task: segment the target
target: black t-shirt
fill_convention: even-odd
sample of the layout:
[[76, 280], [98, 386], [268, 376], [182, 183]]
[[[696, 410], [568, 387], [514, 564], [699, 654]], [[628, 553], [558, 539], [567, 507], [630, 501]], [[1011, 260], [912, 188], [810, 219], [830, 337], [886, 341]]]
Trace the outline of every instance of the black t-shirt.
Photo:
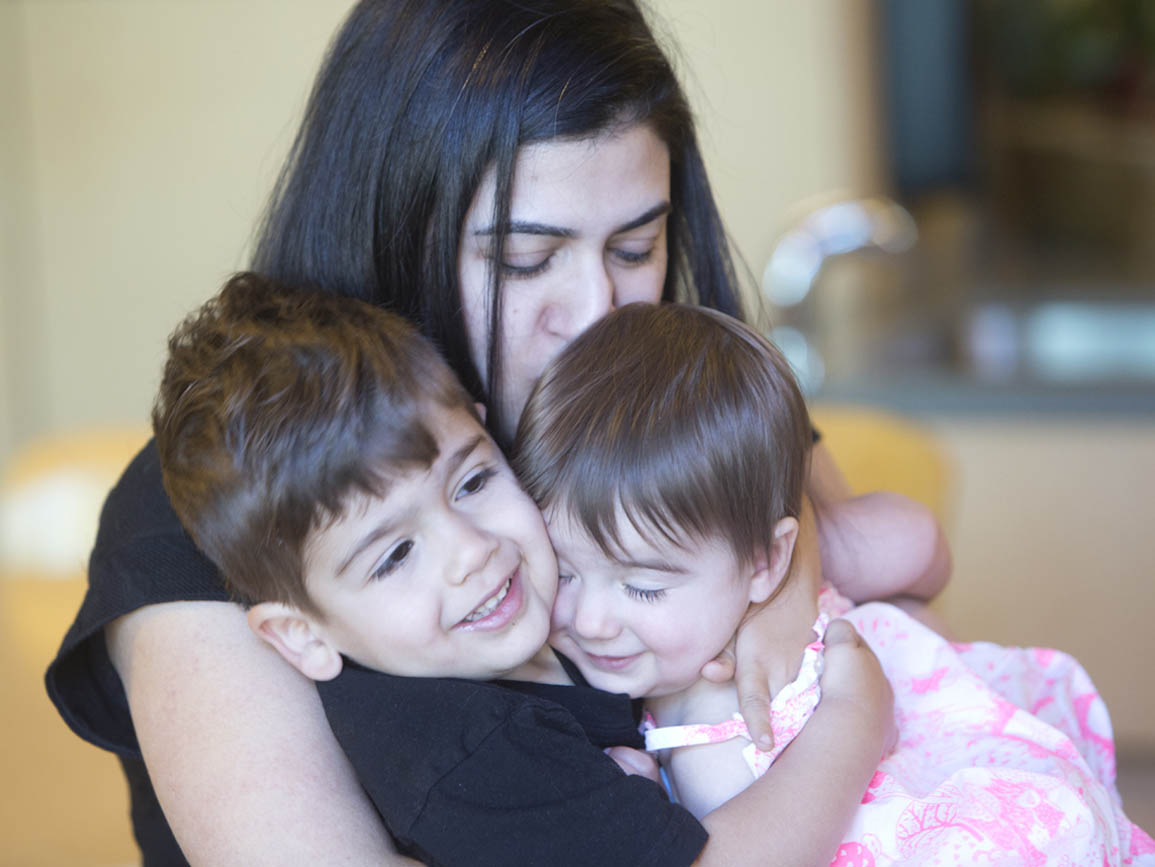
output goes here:
[[452, 679], [402, 678], [348, 664], [340, 677], [317, 685], [332, 729], [402, 851], [432, 865], [655, 865], [691, 865], [706, 842], [706, 832], [687, 810], [670, 802], [661, 786], [641, 777], [625, 775], [601, 748], [616, 744], [640, 746], [637, 705], [626, 696], [599, 692], [587, 686], [560, 687], [516, 682], [487, 683]]
[[[343, 704], [342, 719], [381, 719], [380, 726], [344, 735], [342, 744], [362, 771], [362, 781], [389, 825], [389, 790], [412, 792], [425, 785], [393, 779], [394, 765], [404, 768], [415, 758], [394, 745], [409, 744], [419, 764], [445, 748], [448, 730], [460, 727], [458, 741], [448, 738], [450, 753], [462, 759], [453, 771], [472, 786], [455, 797], [453, 786], [433, 785], [429, 812], [413, 817], [417, 841], [438, 833], [428, 817], [440, 815], [449, 850], [447, 863], [519, 863], [518, 844], [484, 833], [484, 786], [494, 784], [493, 797], [528, 807], [519, 831], [508, 808], [489, 808], [494, 827], [503, 827], [518, 840], [533, 841], [535, 851], [555, 836], [572, 858], [548, 863], [646, 864], [633, 856], [641, 843], [657, 840], [655, 853], [678, 852], [686, 856], [653, 863], [689, 863], [705, 841], [705, 831], [681, 809], [667, 803], [659, 787], [643, 779], [626, 777], [596, 746], [633, 725], [620, 712], [608, 713], [591, 690], [533, 685], [536, 694], [530, 697], [489, 684], [390, 678], [383, 689], [376, 679], [389, 676], [351, 677], [353, 670], [330, 684], [328, 704]], [[143, 763], [123, 687], [111, 663], [103, 639], [103, 627], [116, 618], [147, 605], [175, 601], [228, 601], [230, 597], [212, 563], [198, 550], [180, 524], [164, 492], [155, 444], [150, 441], [131, 463], [105, 503], [89, 568], [89, 588], [81, 608], [46, 676], [47, 691], [67, 724], [82, 738], [120, 755], [130, 787], [134, 830], [145, 867], [186, 863], [165, 821]], [[469, 684], [435, 689], [423, 719], [440, 716], [444, 724], [415, 742], [405, 716], [382, 708], [414, 709], [426, 683]], [[500, 779], [483, 771], [485, 762], [518, 755], [519, 773]], [[456, 831], [453, 797], [470, 810], [474, 841]], [[510, 740], [460, 752], [487, 724], [495, 737]], [[550, 810], [542, 807], [543, 780], [554, 780], [559, 787], [557, 803]], [[613, 815], [597, 810], [599, 792], [615, 805]], [[599, 839], [612, 851], [595, 859]], [[375, 681], [359, 698], [355, 686]], [[410, 691], [398, 682], [410, 681], [420, 686]], [[501, 849], [482, 850], [482, 839]], [[577, 722], [580, 717], [592, 728], [585, 732]], [[541, 762], [541, 777], [529, 773]]]

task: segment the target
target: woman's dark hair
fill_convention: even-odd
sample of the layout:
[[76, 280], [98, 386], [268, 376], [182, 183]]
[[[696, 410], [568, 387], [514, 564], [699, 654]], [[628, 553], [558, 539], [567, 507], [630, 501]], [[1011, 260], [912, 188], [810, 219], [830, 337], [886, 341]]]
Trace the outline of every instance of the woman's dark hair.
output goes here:
[[[725, 234], [711, 194], [687, 102], [638, 5], [632, 0], [361, 0], [337, 34], [316, 81], [303, 122], [271, 200], [257, 239], [253, 268], [284, 282], [365, 299], [407, 317], [434, 340], [474, 397], [489, 403], [491, 428], [500, 431], [498, 389], [501, 374], [499, 277], [494, 268], [486, 383], [470, 358], [459, 288], [458, 257], [463, 220], [486, 170], [493, 166], [496, 178], [494, 225], [509, 225], [513, 168], [521, 145], [558, 138], [581, 139], [633, 123], [647, 123], [669, 148], [671, 165], [671, 214], [668, 225], [669, 267], [662, 296], [741, 315], [740, 299]], [[493, 261], [501, 261], [505, 238], [495, 233]]]

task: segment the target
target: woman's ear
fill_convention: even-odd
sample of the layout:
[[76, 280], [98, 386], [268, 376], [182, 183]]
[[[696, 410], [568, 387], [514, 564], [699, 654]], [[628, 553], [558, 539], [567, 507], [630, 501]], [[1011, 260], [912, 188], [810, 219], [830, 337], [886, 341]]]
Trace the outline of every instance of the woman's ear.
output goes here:
[[796, 518], [786, 517], [776, 523], [773, 530], [771, 543], [764, 556], [756, 561], [750, 587], [750, 603], [762, 603], [771, 598], [788, 574], [799, 529], [799, 523]]
[[254, 633], [272, 646], [292, 665], [304, 675], [315, 681], [326, 681], [335, 678], [342, 670], [343, 662], [340, 652], [315, 624], [315, 619], [291, 605], [277, 602], [265, 602], [253, 606], [248, 613], [248, 623]]

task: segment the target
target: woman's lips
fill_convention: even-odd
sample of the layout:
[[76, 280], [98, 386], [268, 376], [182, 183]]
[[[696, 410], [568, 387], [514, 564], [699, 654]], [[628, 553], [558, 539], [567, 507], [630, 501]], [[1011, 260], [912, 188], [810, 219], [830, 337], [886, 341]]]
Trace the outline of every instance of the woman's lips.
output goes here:
[[524, 599], [524, 590], [519, 568], [513, 571], [502, 584], [480, 604], [467, 617], [484, 610], [496, 597], [501, 599], [493, 610], [475, 620], [463, 619], [455, 628], [465, 631], [489, 631], [501, 629], [513, 620], [521, 610]]

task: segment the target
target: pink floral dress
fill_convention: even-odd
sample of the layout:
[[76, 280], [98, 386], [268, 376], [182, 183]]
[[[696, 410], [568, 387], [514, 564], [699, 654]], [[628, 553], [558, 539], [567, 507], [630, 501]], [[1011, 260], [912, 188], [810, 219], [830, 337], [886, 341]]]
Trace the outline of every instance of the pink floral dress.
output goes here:
[[[831, 590], [823, 590], [815, 631], [821, 637], [830, 616], [846, 616], [875, 652], [894, 689], [899, 743], [880, 765], [832, 865], [839, 867], [876, 867], [880, 865], [1059, 865], [1145, 865], [1155, 867], [1155, 841], [1126, 818], [1115, 784], [1114, 743], [1107, 710], [1086, 672], [1071, 656], [1051, 649], [1004, 647], [988, 643], [952, 644], [887, 603], [870, 603], [847, 611], [849, 604]], [[773, 752], [761, 753], [751, 743], [744, 752], [754, 775], [760, 775], [802, 727], [818, 702], [823, 644], [818, 640], [807, 647], [798, 679], [772, 701]], [[647, 731], [648, 750], [747, 737], [745, 725], [737, 719], [717, 726], [681, 726]]]

